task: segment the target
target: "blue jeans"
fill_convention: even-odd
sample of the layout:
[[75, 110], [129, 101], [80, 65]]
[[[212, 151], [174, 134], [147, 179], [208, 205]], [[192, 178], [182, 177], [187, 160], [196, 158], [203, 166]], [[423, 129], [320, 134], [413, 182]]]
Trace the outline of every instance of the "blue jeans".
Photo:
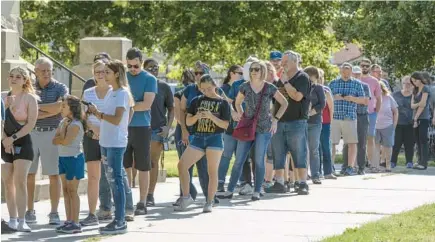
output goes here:
[[285, 168], [286, 158], [288, 152], [290, 152], [294, 161], [295, 168], [302, 169], [307, 167], [307, 120], [295, 120], [297, 121], [283, 122], [278, 122], [277, 132], [274, 135], [272, 139], [272, 147], [274, 151], [274, 170], [281, 170]]
[[[174, 136], [175, 140], [176, 147], [179, 159], [180, 158], [184, 152], [186, 148], [186, 147], [182, 142], [182, 135], [181, 126], [178, 124], [177, 124]], [[193, 183], [192, 184], [193, 170], [193, 166], [189, 168], [190, 182], [190, 194], [193, 199], [196, 199], [197, 195], [197, 190]], [[181, 185], [180, 187], [180, 196], [182, 196]]]
[[256, 133], [255, 141], [238, 141], [237, 145], [236, 154], [236, 160], [232, 170], [230, 181], [228, 187], [228, 192], [233, 192], [240, 177], [242, 173], [242, 168], [249, 154], [250, 149], [254, 144], [255, 154], [255, 159], [254, 157], [255, 165], [254, 192], [260, 192], [262, 184], [264, 179], [265, 173], [265, 159], [266, 153], [271, 137], [271, 133]]
[[227, 134], [223, 134], [224, 145], [224, 149], [220, 162], [218, 172], [218, 178], [219, 184], [224, 184], [226, 179], [226, 175], [228, 171], [231, 159], [236, 150], [238, 141], [231, 135]]
[[112, 192], [115, 205], [115, 219], [118, 223], [122, 223], [125, 221], [125, 217], [126, 205], [131, 202], [131, 208], [133, 211], [132, 197], [132, 193], [128, 183], [125, 170], [123, 166], [123, 159], [126, 148], [110, 147], [101, 147], [102, 156], [107, 157], [103, 160], [103, 164], [105, 171], [106, 178], [110, 185]]
[[309, 151], [310, 165], [311, 175], [312, 179], [319, 179], [320, 177], [320, 160], [319, 151], [320, 137], [322, 128], [322, 124], [321, 123], [313, 124], [309, 123], [308, 126], [308, 141]]
[[[101, 168], [101, 175], [99, 185], [99, 198], [100, 202], [99, 209], [105, 211], [111, 211], [112, 205], [112, 200], [111, 187], [106, 176], [106, 170], [104, 165], [102, 163]], [[128, 189], [126, 189], [126, 209], [128, 211], [133, 211], [134, 209], [132, 195], [131, 190], [128, 186]], [[128, 181], [126, 175], [126, 173], [124, 178], [124, 184], [128, 185]], [[127, 195], [127, 193], [130, 189], [130, 191]], [[125, 168], [124, 171], [125, 173]]]
[[[320, 138], [320, 147], [319, 147], [321, 155], [320, 154], [321, 162], [323, 165], [323, 172], [325, 176], [328, 175], [332, 174], [332, 157], [331, 142], [330, 137], [331, 133], [331, 129], [330, 124], [322, 124], [322, 128]], [[320, 173], [320, 168], [319, 171]]]

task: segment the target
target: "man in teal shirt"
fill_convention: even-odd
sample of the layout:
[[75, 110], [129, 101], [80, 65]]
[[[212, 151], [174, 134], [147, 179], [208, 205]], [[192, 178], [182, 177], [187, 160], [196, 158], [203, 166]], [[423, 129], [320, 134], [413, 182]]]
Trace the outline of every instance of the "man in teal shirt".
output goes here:
[[149, 186], [151, 165], [150, 146], [152, 132], [151, 127], [151, 107], [157, 92], [157, 80], [154, 76], [142, 69], [143, 63], [143, 56], [141, 52], [138, 48], [132, 48], [127, 51], [127, 63], [128, 71], [127, 76], [130, 87], [135, 103], [134, 110], [134, 114], [128, 128], [128, 143], [124, 158], [124, 164], [131, 187], [132, 181], [132, 168], [134, 163], [134, 168], [139, 171], [139, 179], [140, 199], [136, 206], [135, 215], [143, 215], [147, 214], [146, 204], [146, 200], [148, 193]]

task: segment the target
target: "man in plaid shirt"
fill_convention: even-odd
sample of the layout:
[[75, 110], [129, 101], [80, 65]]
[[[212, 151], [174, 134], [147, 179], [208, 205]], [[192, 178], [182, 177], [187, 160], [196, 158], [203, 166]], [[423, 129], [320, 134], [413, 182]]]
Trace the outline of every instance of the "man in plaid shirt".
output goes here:
[[346, 168], [345, 175], [353, 175], [353, 168], [356, 159], [358, 138], [357, 127], [357, 105], [367, 103], [363, 87], [359, 81], [352, 78], [352, 65], [348, 63], [343, 63], [340, 69], [341, 73], [341, 78], [332, 81], [329, 86], [334, 96], [334, 112], [333, 119], [331, 123], [331, 137], [333, 145], [333, 161], [335, 158], [335, 148], [342, 136], [344, 143], [348, 145], [348, 167]]

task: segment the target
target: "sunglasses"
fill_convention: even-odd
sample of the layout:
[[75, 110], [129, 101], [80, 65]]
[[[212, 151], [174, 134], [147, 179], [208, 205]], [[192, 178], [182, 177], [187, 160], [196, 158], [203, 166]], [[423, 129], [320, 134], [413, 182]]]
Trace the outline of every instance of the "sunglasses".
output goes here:
[[127, 64], [127, 66], [129, 69], [132, 68], [139, 69], [140, 67], [141, 66], [136, 64], [136, 65]]
[[203, 72], [195, 72], [194, 71], [195, 75], [203, 75], [205, 73]]
[[360, 67], [365, 68], [369, 68], [371, 66], [369, 65], [360, 65]]
[[153, 66], [155, 67], [150, 67], [146, 69], [147, 71], [154, 72], [159, 70], [159, 67], [157, 66]]
[[250, 68], [250, 72], [254, 72], [252, 71], [259, 72], [260, 70], [260, 68]]
[[233, 72], [233, 73], [241, 75], [243, 75], [243, 72]]

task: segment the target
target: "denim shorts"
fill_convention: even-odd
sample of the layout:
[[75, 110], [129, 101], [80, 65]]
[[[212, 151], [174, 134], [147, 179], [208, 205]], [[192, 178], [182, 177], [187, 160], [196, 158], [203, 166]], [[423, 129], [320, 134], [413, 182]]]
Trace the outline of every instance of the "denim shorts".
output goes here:
[[206, 149], [221, 150], [223, 150], [224, 145], [223, 141], [223, 137], [222, 133], [218, 133], [216, 134], [204, 134], [198, 135], [194, 134], [191, 138], [189, 138], [190, 142], [189, 146], [195, 149], [205, 152]]
[[368, 114], [369, 120], [368, 136], [371, 137], [376, 137], [376, 126], [377, 114], [375, 111], [374, 113]]
[[82, 152], [80, 154], [76, 156], [64, 157], [59, 157], [59, 174], [61, 175], [65, 175], [67, 180], [73, 180], [74, 178], [78, 180], [83, 179], [84, 177], [85, 160]]
[[158, 129], [154, 129], [152, 130], [151, 139], [152, 141], [157, 142], [163, 143], [164, 142], [164, 138], [161, 136], [157, 134], [163, 131], [162, 130], [161, 128]]

